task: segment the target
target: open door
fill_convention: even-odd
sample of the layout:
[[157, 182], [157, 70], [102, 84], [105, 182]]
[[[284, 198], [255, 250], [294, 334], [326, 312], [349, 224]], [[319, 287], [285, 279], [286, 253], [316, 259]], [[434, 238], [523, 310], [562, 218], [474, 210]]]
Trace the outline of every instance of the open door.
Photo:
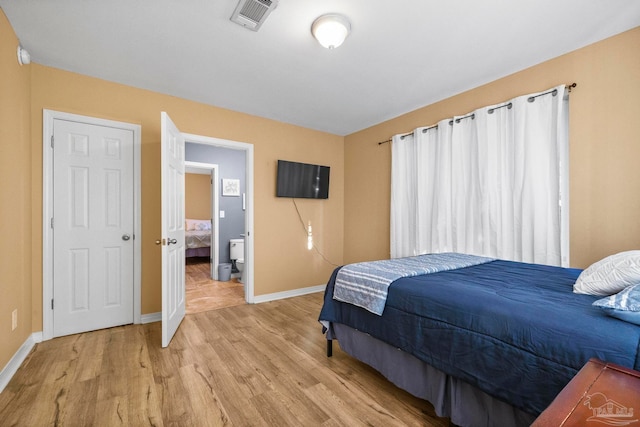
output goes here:
[[210, 208], [212, 236], [210, 250], [210, 275], [211, 279], [216, 280], [218, 279], [217, 275], [218, 255], [218, 249], [217, 245], [218, 239], [214, 237], [219, 236], [217, 216], [218, 216], [217, 209], [217, 167], [211, 169], [210, 174], [211, 183], [210, 190], [211, 204]]
[[167, 347], [185, 315], [185, 208], [184, 199], [185, 177], [185, 139], [166, 113], [162, 111], [161, 116], [161, 225], [162, 235], [161, 241], [157, 242], [162, 244], [162, 347]]

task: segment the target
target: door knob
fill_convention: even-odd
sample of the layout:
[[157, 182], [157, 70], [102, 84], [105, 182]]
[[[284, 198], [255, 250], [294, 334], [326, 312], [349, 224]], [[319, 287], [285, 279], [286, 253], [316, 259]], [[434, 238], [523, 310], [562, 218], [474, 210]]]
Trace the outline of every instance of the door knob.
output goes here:
[[177, 239], [168, 239], [168, 245], [173, 244], [177, 244]]
[[130, 240], [130, 235], [128, 234], [123, 234], [122, 236], [122, 240], [126, 241]]
[[161, 239], [163, 240], [156, 240], [155, 243], [157, 245], [162, 245], [160, 244], [164, 245], [165, 243], [165, 239]]

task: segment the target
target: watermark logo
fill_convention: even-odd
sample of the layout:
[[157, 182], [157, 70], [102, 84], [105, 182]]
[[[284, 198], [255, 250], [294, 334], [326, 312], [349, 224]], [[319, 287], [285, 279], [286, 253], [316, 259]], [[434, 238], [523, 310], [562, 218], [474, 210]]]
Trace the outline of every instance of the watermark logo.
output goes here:
[[593, 415], [586, 420], [613, 426], [625, 426], [639, 421], [639, 419], [634, 417], [634, 408], [625, 406], [613, 400], [609, 399], [602, 393], [596, 392], [586, 397], [584, 403], [589, 409], [593, 411]]

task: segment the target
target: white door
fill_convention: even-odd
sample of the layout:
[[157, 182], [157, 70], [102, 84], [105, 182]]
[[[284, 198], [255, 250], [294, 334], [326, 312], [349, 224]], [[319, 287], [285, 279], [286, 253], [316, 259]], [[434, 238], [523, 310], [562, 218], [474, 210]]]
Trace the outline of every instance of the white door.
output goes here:
[[216, 227], [217, 221], [214, 220], [216, 215], [216, 209], [217, 205], [216, 200], [217, 192], [214, 190], [217, 186], [217, 169], [212, 168], [210, 172], [210, 183], [211, 181], [210, 190], [211, 204], [210, 208], [212, 237], [211, 239], [210, 252], [210, 278], [217, 281], [217, 260], [218, 258], [217, 253], [218, 249], [216, 243], [217, 239], [214, 237], [218, 235], [217, 225]]
[[161, 223], [162, 237], [160, 242], [162, 246], [162, 347], [167, 347], [185, 315], [185, 205], [184, 201], [185, 177], [185, 139], [166, 113], [162, 111], [161, 116]]
[[59, 336], [133, 323], [134, 273], [134, 185], [133, 180], [134, 156], [134, 136], [131, 130], [121, 129], [66, 120], [54, 119], [53, 125], [53, 216], [51, 225], [53, 230], [53, 336]]

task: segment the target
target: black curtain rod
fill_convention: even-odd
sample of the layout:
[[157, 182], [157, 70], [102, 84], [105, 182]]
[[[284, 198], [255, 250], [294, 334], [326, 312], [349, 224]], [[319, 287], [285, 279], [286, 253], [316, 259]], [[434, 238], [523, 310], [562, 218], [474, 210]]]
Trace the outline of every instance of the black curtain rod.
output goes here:
[[[422, 133], [426, 133], [428, 130], [438, 128], [438, 125], [433, 125], [422, 129]], [[410, 135], [411, 135], [415, 132], [411, 132], [404, 134], [400, 135], [401, 140], [402, 139], [407, 136]], [[390, 139], [384, 141], [378, 142], [378, 145], [381, 145], [392, 141], [391, 137]]]
[[[557, 89], [553, 89], [553, 90], [529, 97], [527, 100], [529, 102], [534, 102], [536, 98], [544, 95], [551, 94], [556, 97], [557, 93]], [[510, 101], [509, 103], [495, 107], [490, 108], [487, 112], [492, 115], [495, 110], [506, 107], [506, 108], [511, 109], [513, 104]], [[455, 119], [455, 124], [458, 123], [462, 120], [468, 118], [475, 119], [475, 114], [472, 114]], [[570, 94], [573, 88], [578, 87], [576, 82], [570, 84], [564, 85]], [[422, 129], [422, 132], [425, 133], [430, 129], [437, 128], [439, 125], [434, 125]], [[389, 140], [381, 141], [376, 144], [381, 145], [391, 142], [392, 138], [387, 139]], [[400, 135], [401, 140], [406, 136], [414, 134], [413, 132], [409, 132], [404, 134]], [[449, 125], [453, 125], [454, 119], [449, 121]]]

